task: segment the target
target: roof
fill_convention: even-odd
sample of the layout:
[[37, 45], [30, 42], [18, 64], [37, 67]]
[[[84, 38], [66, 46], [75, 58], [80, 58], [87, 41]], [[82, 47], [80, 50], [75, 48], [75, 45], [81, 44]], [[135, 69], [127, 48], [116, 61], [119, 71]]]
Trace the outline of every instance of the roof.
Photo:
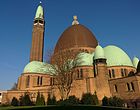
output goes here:
[[55, 74], [55, 72], [52, 66], [52, 65], [42, 62], [36, 61], [31, 61], [33, 62], [29, 62], [25, 67], [23, 73], [38, 73], [49, 74], [52, 75], [50, 74]]
[[133, 60], [133, 64], [136, 69], [139, 62], [139, 59], [136, 57], [134, 57]]
[[41, 4], [37, 7], [36, 16], [35, 14], [35, 19], [43, 19], [44, 18], [43, 7], [42, 8]]
[[105, 56], [104, 51], [102, 47], [99, 45], [98, 45], [95, 50], [95, 52], [94, 59], [98, 59], [103, 58], [104, 60]]
[[54, 53], [56, 53], [62, 50], [67, 49], [73, 48], [76, 47], [87, 47], [96, 48], [97, 44], [97, 41], [95, 37], [91, 31], [87, 28], [84, 26], [80, 24], [75, 24], [77, 25], [73, 25], [68, 28], [63, 32], [58, 41], [55, 47]]
[[105, 56], [107, 60], [107, 66], [133, 66], [131, 59], [129, 57], [123, 50], [118, 47], [113, 45], [108, 45], [110, 46], [107, 46], [104, 48]]

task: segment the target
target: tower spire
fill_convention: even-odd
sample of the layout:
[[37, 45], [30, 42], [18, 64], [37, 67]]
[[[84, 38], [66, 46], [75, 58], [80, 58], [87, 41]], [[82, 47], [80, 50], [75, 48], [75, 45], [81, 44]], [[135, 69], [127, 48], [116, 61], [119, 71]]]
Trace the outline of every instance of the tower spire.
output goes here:
[[44, 19], [44, 13], [42, 5], [42, 4], [41, 0], [37, 8], [36, 12], [35, 19]]
[[37, 8], [36, 13], [34, 20], [32, 35], [32, 46], [30, 52], [30, 61], [43, 61], [43, 56], [44, 40], [44, 31], [45, 25], [44, 16], [43, 7], [41, 5], [41, 1]]

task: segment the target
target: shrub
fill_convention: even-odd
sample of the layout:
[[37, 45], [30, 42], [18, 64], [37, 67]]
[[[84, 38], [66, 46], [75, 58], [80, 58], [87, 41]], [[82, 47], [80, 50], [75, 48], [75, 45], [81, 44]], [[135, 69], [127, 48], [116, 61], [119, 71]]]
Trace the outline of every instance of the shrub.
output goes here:
[[94, 105], [95, 105], [95, 102], [92, 94], [90, 93], [86, 93], [82, 95], [81, 104], [91, 105], [89, 104]]
[[99, 102], [96, 92], [93, 94], [94, 105], [98, 105], [99, 103]]
[[20, 100], [20, 105], [23, 106], [28, 106], [33, 105], [32, 101], [31, 101], [29, 96], [26, 92], [23, 97], [22, 95], [19, 100]]
[[42, 93], [41, 96], [41, 103], [40, 101], [41, 105], [45, 105], [45, 99]]
[[11, 102], [11, 105], [14, 106], [18, 106], [19, 104], [19, 102], [17, 98], [15, 97], [14, 96]]
[[64, 100], [62, 100], [62, 99], [57, 102], [58, 105], [64, 106], [71, 105], [69, 106], [74, 105], [78, 105], [80, 102], [78, 98], [73, 95], [74, 96], [69, 96], [69, 98]]
[[45, 105], [45, 100], [43, 94], [41, 95], [40, 96], [40, 92], [38, 92], [36, 100], [36, 104], [37, 106], [40, 105]]
[[109, 106], [109, 100], [105, 95], [104, 98], [102, 100], [102, 105], [105, 106]]
[[56, 97], [53, 95], [51, 99], [50, 93], [49, 95], [48, 93], [47, 104], [48, 105], [56, 105], [57, 104]]
[[115, 96], [113, 97], [108, 98], [105, 96], [102, 100], [102, 105], [105, 106], [112, 106], [119, 107], [123, 107], [124, 102], [123, 101], [123, 100]]
[[78, 105], [80, 101], [79, 100], [78, 98], [73, 95], [74, 96], [69, 96], [69, 98], [67, 100], [68, 105]]
[[112, 106], [119, 107], [123, 107], [123, 103], [124, 104], [123, 100], [115, 96], [110, 98], [109, 99], [109, 105]]

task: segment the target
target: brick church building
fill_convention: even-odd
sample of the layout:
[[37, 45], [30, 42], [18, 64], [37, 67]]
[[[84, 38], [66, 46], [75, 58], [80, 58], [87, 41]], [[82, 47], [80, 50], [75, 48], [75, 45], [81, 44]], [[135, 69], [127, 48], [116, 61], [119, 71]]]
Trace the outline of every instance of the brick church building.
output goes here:
[[74, 80], [72, 84], [76, 86], [71, 88], [69, 95], [74, 95], [80, 99], [83, 93], [96, 93], [100, 102], [104, 96], [110, 97], [115, 96], [119, 97], [124, 100], [127, 106], [136, 107], [140, 107], [140, 75], [136, 71], [139, 60], [136, 56], [132, 61], [130, 58], [122, 49], [114, 45], [109, 45], [105, 47], [102, 47], [97, 40], [94, 34], [86, 27], [78, 22], [77, 16], [74, 16], [73, 20], [72, 25], [67, 28], [61, 35], [55, 47], [53, 54], [52, 54], [50, 63], [43, 61], [44, 37], [45, 22], [43, 8], [39, 3], [36, 13], [33, 24], [32, 37], [32, 43], [30, 53], [30, 58], [29, 62], [25, 67], [21, 75], [19, 76], [17, 84], [17, 90], [8, 90], [4, 95], [3, 93], [2, 103], [10, 103], [13, 97], [16, 97], [18, 100], [25, 92], [29, 93], [32, 101], [36, 101], [37, 91], [44, 95], [46, 102], [49, 93], [53, 94], [58, 101], [61, 97], [60, 93], [54, 82], [56, 76], [58, 75], [52, 66], [54, 65], [58, 66], [58, 60], [60, 65], [65, 64], [64, 58], [59, 57], [63, 55], [72, 61], [76, 60], [77, 65], [74, 67], [73, 76]]

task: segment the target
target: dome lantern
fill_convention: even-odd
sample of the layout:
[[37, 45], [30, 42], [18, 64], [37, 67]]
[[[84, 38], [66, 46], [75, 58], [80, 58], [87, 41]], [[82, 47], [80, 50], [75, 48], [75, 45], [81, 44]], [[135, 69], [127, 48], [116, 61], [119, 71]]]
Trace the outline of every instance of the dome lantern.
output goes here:
[[98, 59], [105, 59], [104, 50], [103, 49], [99, 44], [99, 42], [97, 48], [96, 46], [94, 58], [95, 60]]

